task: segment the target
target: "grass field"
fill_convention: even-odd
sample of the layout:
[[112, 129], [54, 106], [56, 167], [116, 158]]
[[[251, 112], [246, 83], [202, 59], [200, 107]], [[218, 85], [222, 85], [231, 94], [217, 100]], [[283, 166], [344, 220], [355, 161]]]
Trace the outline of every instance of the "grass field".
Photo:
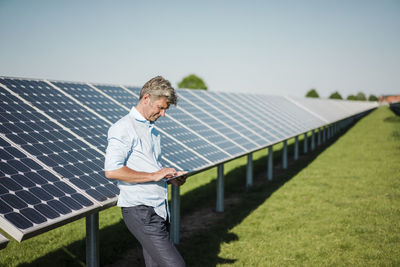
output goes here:
[[[352, 265], [363, 266], [370, 265], [393, 266], [400, 265], [400, 121], [388, 108], [380, 108], [361, 120], [343, 136], [326, 149], [320, 148], [305, 159], [299, 160], [273, 182], [259, 184], [247, 193], [244, 189], [246, 157], [240, 158], [225, 164], [226, 186], [225, 197], [237, 199], [234, 205], [227, 205], [225, 214], [219, 217], [218, 225], [182, 240], [179, 248], [189, 266], [209, 266], [222, 265], [245, 266], [303, 266]], [[39, 266], [83, 266], [85, 261], [85, 221], [82, 219], [20, 243], [12, 240], [6, 249], [0, 250], [0, 266], [34, 265]], [[119, 209], [114, 207], [100, 213], [100, 252], [102, 264], [108, 264], [117, 260], [127, 248], [138, 246], [124, 226]], [[215, 182], [216, 172], [214, 168], [190, 178], [181, 191], [181, 209], [182, 217], [199, 208], [215, 205]], [[257, 172], [266, 172], [266, 149], [254, 154], [254, 167]], [[275, 157], [280, 158], [279, 144], [274, 147]]]

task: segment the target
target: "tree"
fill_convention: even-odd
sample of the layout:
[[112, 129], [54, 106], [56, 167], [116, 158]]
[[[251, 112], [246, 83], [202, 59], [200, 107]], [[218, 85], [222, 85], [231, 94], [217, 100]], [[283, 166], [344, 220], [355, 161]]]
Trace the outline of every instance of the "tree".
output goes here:
[[307, 92], [306, 97], [315, 98], [319, 98], [319, 95], [315, 89], [311, 89]]
[[178, 87], [180, 88], [195, 89], [200, 89], [207, 90], [207, 87], [203, 80], [199, 77], [194, 74], [192, 74], [183, 78], [181, 82], [178, 83]]
[[339, 91], [337, 91], [333, 93], [328, 97], [331, 99], [343, 99], [342, 96], [337, 92]]
[[356, 97], [355, 96], [351, 94], [351, 96], [350, 94], [347, 98], [347, 100], [356, 100]]
[[368, 101], [378, 101], [378, 99], [375, 95], [371, 94], [368, 99]]
[[360, 92], [355, 96], [356, 100], [362, 101], [366, 101], [367, 99], [364, 93]]

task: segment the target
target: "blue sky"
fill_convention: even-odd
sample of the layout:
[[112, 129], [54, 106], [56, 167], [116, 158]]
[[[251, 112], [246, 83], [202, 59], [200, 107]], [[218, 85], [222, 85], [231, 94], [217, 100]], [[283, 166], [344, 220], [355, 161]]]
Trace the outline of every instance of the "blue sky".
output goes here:
[[139, 86], [154, 76], [161, 75], [168, 79], [175, 85], [186, 75], [193, 73], [203, 78], [211, 91], [225, 91], [259, 93], [279, 95], [302, 96], [311, 88], [315, 88], [323, 98], [338, 90], [344, 97], [361, 91], [368, 94], [400, 94], [400, 1], [377, 0], [373, 1], [336, 0], [304, 1], [103, 1], [37, 1], [0, 0], [0, 75], [20, 77], [119, 84]]

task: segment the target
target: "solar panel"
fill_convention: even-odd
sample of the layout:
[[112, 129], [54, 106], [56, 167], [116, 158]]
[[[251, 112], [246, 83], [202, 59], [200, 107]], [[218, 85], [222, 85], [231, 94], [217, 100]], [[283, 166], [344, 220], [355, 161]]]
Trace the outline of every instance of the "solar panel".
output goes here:
[[[210, 164], [216, 162], [220, 162], [228, 159], [229, 155], [223, 151], [217, 148], [210, 143], [205, 140], [182, 125], [177, 122], [167, 115], [166, 117], [162, 118], [157, 121], [157, 125], [161, 130], [165, 131], [164, 135], [168, 134], [169, 136], [173, 137], [180, 142], [200, 155], [204, 156]], [[175, 109], [171, 106], [171, 110]]]
[[207, 140], [213, 144], [221, 151], [223, 151], [225, 156], [224, 159], [228, 159], [235, 155], [230, 153], [231, 147], [235, 147], [236, 145], [224, 136], [213, 129], [197, 118], [186, 112], [178, 105], [178, 108], [172, 107], [168, 111], [168, 116], [173, 118], [183, 125]]
[[[118, 121], [121, 117], [125, 116], [128, 112], [125, 108], [117, 104], [98, 91], [94, 86], [90, 86], [87, 84], [79, 83], [63, 82], [51, 81], [51, 83], [76, 99], [77, 101], [93, 111], [102, 117], [106, 119], [111, 123]], [[105, 134], [109, 127], [107, 124], [107, 127], [103, 128], [103, 134]], [[106, 143], [106, 137], [102, 140]], [[127, 98], [128, 99], [132, 99], [134, 103], [135, 99]], [[99, 122], [103, 125], [105, 122]]]
[[[94, 87], [100, 90], [117, 101], [121, 104], [130, 109], [131, 108], [137, 105], [138, 101], [138, 97], [133, 97], [133, 92], [129, 92], [129, 89], [125, 89], [120, 86], [107, 85], [93, 84]], [[135, 91], [139, 91], [140, 93], [140, 88], [134, 88]]]
[[62, 93], [56, 90], [46, 82], [33, 80], [11, 79], [4, 79], [3, 77], [0, 81], [11, 90], [15, 92], [41, 110], [46, 112], [51, 117], [78, 135], [84, 137], [86, 141], [97, 147], [102, 151], [105, 151], [106, 142], [106, 132], [103, 130], [108, 127], [108, 124], [71, 99], [67, 97]]
[[215, 116], [221, 120], [223, 120], [248, 139], [252, 141], [255, 145], [259, 147], [263, 147], [270, 142], [263, 136], [257, 132], [254, 128], [255, 126], [246, 118], [242, 117], [242, 115], [233, 110], [227, 111], [225, 107], [221, 106], [223, 105], [215, 99], [213, 94], [209, 92], [205, 92], [204, 90], [192, 90], [192, 94], [199, 99], [202, 99], [203, 102], [212, 107], [212, 111], [211, 109], [210, 112], [214, 112]]
[[246, 135], [247, 131], [240, 128], [238, 124], [230, 118], [226, 116], [220, 112], [200, 98], [195, 95], [194, 90], [180, 90], [180, 96], [190, 103], [194, 105], [204, 113], [208, 115], [207, 117], [200, 117], [201, 120], [210, 127], [216, 129], [224, 134], [236, 143], [243, 147], [247, 151], [258, 148], [258, 144], [253, 141]]
[[75, 186], [61, 178], [46, 168], [41, 165], [37, 158], [31, 155], [27, 156], [28, 153], [18, 150], [16, 146], [5, 140], [6, 136], [2, 135], [0, 142], [0, 170], [0, 226], [16, 239], [20, 240], [40, 228], [48, 227], [57, 223], [67, 218], [77, 217], [81, 214], [100, 206], [96, 202], [82, 194]]
[[[128, 113], [132, 107], [137, 105], [140, 88], [109, 85], [34, 80], [0, 77], [0, 227], [19, 241], [67, 222], [84, 216], [90, 211], [104, 208], [114, 204], [119, 191], [115, 184], [104, 177], [103, 169], [108, 130], [110, 125]], [[375, 107], [376, 103], [358, 103], [346, 101], [298, 99], [273, 96], [241, 94], [217, 93], [193, 90], [178, 89], [179, 102], [178, 107], [171, 106], [166, 117], [158, 119], [155, 127], [161, 132], [162, 158], [162, 165], [190, 171], [199, 171], [315, 128], [359, 113]], [[0, 234], [0, 246], [6, 242]]]
[[[247, 150], [239, 144], [242, 138], [238, 133], [232, 132], [232, 130], [223, 124], [218, 124], [211, 116], [188, 101], [184, 98], [180, 96], [179, 101], [178, 108], [184, 111], [178, 114], [170, 115], [186, 125], [194, 131], [197, 132], [228, 153], [234, 157], [238, 155], [241, 155]], [[178, 90], [178, 95], [182, 95], [181, 94], [183, 90]]]
[[276, 119], [277, 112], [271, 110], [265, 101], [261, 100], [259, 95], [247, 94], [243, 96], [242, 101], [252, 108], [260, 117], [264, 123], [272, 129], [270, 131], [281, 140], [285, 139], [288, 136], [290, 136], [290, 133], [285, 125], [285, 122], [277, 118]]
[[321, 99], [299, 98], [295, 98], [291, 98], [308, 110], [312, 112], [312, 114], [318, 114], [319, 117], [325, 120], [325, 122], [329, 123], [334, 122], [338, 120], [340, 120], [350, 115], [346, 112], [335, 107], [331, 102]]
[[266, 124], [261, 120], [259, 115], [255, 113], [250, 111], [250, 107], [240, 100], [244, 97], [242, 94], [225, 93], [221, 92], [222, 93], [212, 93], [213, 98], [217, 100], [226, 110], [236, 118], [242, 121], [246, 128], [252, 129], [264, 137], [264, 147], [279, 140], [279, 138], [272, 133], [273, 129], [273, 125]]
[[[2, 95], [8, 102], [1, 104], [8, 116], [3, 116], [3, 125], [2, 130], [6, 137], [22, 147], [26, 151], [35, 156], [42, 162], [48, 166], [99, 202], [107, 202], [114, 201], [119, 191], [117, 187], [108, 179], [104, 177], [103, 168], [103, 155], [94, 147], [84, 143], [87, 139], [90, 143], [94, 140], [83, 134], [91, 131], [98, 132], [98, 127], [87, 124], [85, 131], [78, 131], [83, 127], [78, 124], [85, 120], [80, 120], [76, 127], [70, 130], [62, 125], [71, 125], [74, 119], [67, 116], [75, 115], [78, 110], [82, 113], [77, 118], [91, 118], [91, 115], [83, 115], [88, 112], [81, 109], [72, 103], [70, 109], [66, 104], [55, 105], [58, 103], [53, 89], [45, 87], [45, 84], [35, 81], [13, 80], [1, 78], [0, 82], [8, 87], [12, 87], [14, 92], [18, 93], [35, 106], [45, 109], [46, 113], [36, 110], [11, 94], [3, 88], [1, 88]], [[44, 114], [56, 115], [57, 121], [52, 120]], [[73, 132], [81, 133], [83, 138], [73, 134]], [[46, 102], [55, 100], [52, 107]], [[44, 100], [37, 99], [42, 96]]]
[[171, 159], [175, 160], [172, 163], [177, 166], [181, 170], [188, 170], [192, 172], [199, 170], [207, 166], [210, 166], [210, 163], [204, 159], [199, 157], [192, 151], [187, 149], [181, 145], [176, 141], [167, 135], [163, 134], [161, 137], [162, 152], [163, 156], [163, 166], [171, 166], [171, 161], [167, 161], [166, 159]]
[[270, 109], [275, 111], [276, 117], [278, 119], [285, 122], [292, 136], [301, 133], [305, 132], [311, 129], [314, 129], [320, 126], [324, 122], [299, 107], [295, 105], [285, 98], [280, 96], [261, 96]]

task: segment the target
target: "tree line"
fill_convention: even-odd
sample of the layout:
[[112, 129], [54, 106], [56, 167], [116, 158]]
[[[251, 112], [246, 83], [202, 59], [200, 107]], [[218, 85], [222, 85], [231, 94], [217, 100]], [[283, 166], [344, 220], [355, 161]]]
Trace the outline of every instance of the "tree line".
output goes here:
[[[195, 89], [199, 89], [206, 90], [208, 89], [205, 83], [202, 78], [199, 77], [194, 74], [190, 74], [182, 79], [178, 84], [178, 88]], [[373, 101], [378, 101], [378, 99], [375, 95], [371, 94], [367, 99], [366, 95], [362, 92], [359, 92], [359, 93], [355, 95], [351, 94], [347, 96], [346, 100]], [[320, 97], [316, 90], [317, 89], [312, 88], [307, 92], [306, 97], [316, 98]], [[331, 99], [343, 99], [342, 95], [337, 91], [335, 91], [328, 97]]]
[[[372, 94], [371, 93], [367, 99], [366, 95], [362, 92], [360, 92], [355, 95], [351, 94], [347, 96], [346, 100], [350, 100], [367, 101], [378, 101], [378, 98], [374, 95]], [[314, 98], [318, 98], [320, 97], [316, 90], [312, 88], [306, 93], [306, 97]], [[337, 91], [336, 91], [330, 95], [329, 98], [330, 99], [343, 99], [342, 95]]]

